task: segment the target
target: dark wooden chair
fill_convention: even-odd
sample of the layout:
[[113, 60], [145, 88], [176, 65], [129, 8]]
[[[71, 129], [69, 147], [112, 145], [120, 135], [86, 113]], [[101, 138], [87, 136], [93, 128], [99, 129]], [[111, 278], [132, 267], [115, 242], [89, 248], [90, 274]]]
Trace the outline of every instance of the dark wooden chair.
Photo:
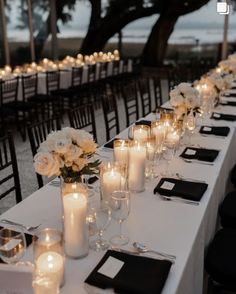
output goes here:
[[99, 72], [98, 79], [101, 80], [106, 79], [108, 75], [108, 64], [110, 63], [106, 62], [101, 62], [99, 68]]
[[[2, 199], [13, 191], [15, 191], [15, 195], [16, 203], [18, 203], [23, 200], [22, 199], [20, 183], [16, 155], [13, 137], [12, 136], [10, 132], [8, 132], [8, 134], [3, 137], [0, 138], [0, 175], [1, 173], [0, 182], [0, 199]], [[4, 184], [8, 181], [7, 188], [4, 187]], [[13, 182], [12, 184], [12, 180], [13, 178]]]
[[126, 117], [126, 125], [127, 127], [130, 126], [131, 122], [133, 122], [139, 119], [139, 107], [137, 91], [137, 87], [135, 81], [132, 81], [132, 82], [121, 84], [120, 87], [121, 93], [124, 100], [125, 109]]
[[68, 114], [70, 125], [72, 127], [76, 129], [85, 129], [92, 134], [95, 141], [97, 141], [96, 127], [95, 122], [95, 118], [93, 106], [92, 104], [88, 103], [89, 104], [84, 104], [79, 106], [79, 107], [73, 109], [69, 109]]
[[140, 96], [141, 102], [142, 112], [142, 116], [144, 117], [152, 111], [151, 100], [150, 83], [150, 82], [149, 78], [146, 78], [144, 77], [139, 79], [137, 84], [138, 86], [138, 91]]
[[29, 85], [26, 85], [26, 82], [22, 76], [22, 98], [20, 101], [18, 98], [18, 90], [19, 78], [17, 77], [12, 79], [6, 80], [0, 80], [0, 101], [2, 116], [2, 120], [4, 123], [6, 119], [12, 117], [17, 127], [17, 128], [21, 135], [23, 140], [26, 141], [26, 125], [28, 121], [32, 121], [35, 117], [37, 110], [36, 104], [28, 99], [32, 90], [36, 86], [32, 86], [31, 81], [35, 82], [37, 78], [29, 76], [27, 82], [29, 82]]
[[95, 82], [96, 80], [96, 72], [97, 68], [96, 64], [92, 64], [88, 65], [88, 77], [87, 81], [88, 83]]
[[[32, 153], [33, 157], [37, 152], [37, 150], [42, 142], [46, 140], [48, 134], [52, 131], [56, 131], [61, 129], [61, 125], [60, 120], [58, 117], [54, 117], [43, 121], [32, 124], [28, 124], [28, 134]], [[43, 187], [43, 180], [42, 176], [36, 173], [39, 188]]]
[[[117, 104], [116, 97], [113, 93], [111, 93], [102, 96], [102, 104], [104, 116], [106, 131], [106, 139], [108, 142], [111, 138], [112, 137], [120, 132], [119, 121]], [[114, 128], [115, 130], [115, 134], [111, 135], [111, 133]]]
[[152, 79], [151, 78], [153, 85], [152, 83], [154, 98], [155, 106], [155, 110], [156, 109], [162, 105], [163, 103], [163, 91], [161, 82], [161, 78], [157, 76], [153, 76]]
[[214, 238], [208, 248], [207, 253], [205, 260], [205, 269], [208, 275], [208, 289], [207, 293], [217, 294], [232, 293], [236, 293], [236, 269], [235, 271], [236, 254], [235, 250], [236, 244], [236, 230], [234, 229], [225, 228], [220, 230], [215, 234]]
[[46, 94], [38, 94], [34, 97], [32, 97], [32, 100], [37, 104], [41, 111], [42, 120], [46, 119], [44, 118], [49, 118], [58, 114], [58, 113], [62, 113], [63, 109], [63, 104], [61, 100], [60, 83], [60, 71], [48, 71], [44, 74], [46, 74]]

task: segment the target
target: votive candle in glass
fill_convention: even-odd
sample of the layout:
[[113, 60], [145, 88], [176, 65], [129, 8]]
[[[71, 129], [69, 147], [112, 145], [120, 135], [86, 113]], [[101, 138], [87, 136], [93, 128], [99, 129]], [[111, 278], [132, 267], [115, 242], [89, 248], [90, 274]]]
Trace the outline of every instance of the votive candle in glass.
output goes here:
[[101, 166], [100, 171], [100, 176], [101, 194], [102, 200], [108, 202], [112, 192], [116, 191], [121, 189], [122, 181], [125, 181], [125, 179], [122, 179], [122, 168], [121, 164], [118, 163], [120, 162], [106, 162]]
[[120, 162], [122, 162], [128, 165], [129, 155], [129, 142], [128, 140], [118, 139], [114, 141], [114, 149], [113, 147], [114, 153], [114, 157], [115, 161]]
[[146, 125], [134, 125], [133, 128], [133, 139], [139, 141], [146, 141], [150, 136], [150, 127]]

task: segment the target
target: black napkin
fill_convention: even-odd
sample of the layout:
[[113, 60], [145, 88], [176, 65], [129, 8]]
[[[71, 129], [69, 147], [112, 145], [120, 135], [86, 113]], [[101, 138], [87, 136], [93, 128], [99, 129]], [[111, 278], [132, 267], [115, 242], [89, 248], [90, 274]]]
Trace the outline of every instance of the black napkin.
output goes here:
[[[213, 112], [211, 118], [212, 119], [219, 120], [234, 121], [236, 120], [236, 115], [232, 115], [228, 114], [217, 113]], [[220, 115], [218, 116], [220, 117], [215, 117], [214, 114]]]
[[228, 106], [236, 106], [236, 102], [234, 101], [223, 101], [225, 102], [221, 102], [220, 105], [225, 106], [223, 105]]
[[[185, 181], [177, 179], [171, 178], [161, 178], [161, 179], [158, 184], [154, 189], [154, 193], [158, 193], [162, 195], [169, 196], [178, 196], [184, 199], [195, 201], [200, 201], [202, 197], [208, 186], [208, 184], [204, 183], [198, 183], [189, 181]], [[163, 187], [162, 186], [164, 182], [174, 183], [174, 188], [170, 189]]]
[[[215, 135], [220, 136], [227, 136], [230, 130], [230, 128], [228, 127], [223, 127], [209, 126], [203, 126], [201, 127], [199, 132], [203, 134]], [[204, 127], [206, 128], [210, 128], [212, 130], [206, 131], [208, 130], [204, 130]]]
[[229, 89], [236, 89], [236, 86], [234, 86]]
[[[33, 236], [32, 235], [25, 233], [26, 243], [27, 248], [32, 242], [33, 238]], [[0, 259], [0, 263], [4, 263], [4, 261], [2, 261], [1, 257]], [[0, 226], [0, 229], [4, 228]]]
[[[95, 268], [90, 274], [85, 281], [87, 283], [103, 289], [108, 288], [113, 288], [116, 293], [131, 294], [160, 294], [167, 278], [171, 266], [171, 262], [166, 260], [159, 260], [140, 256], [130, 255], [125, 253], [108, 250], [101, 260]], [[110, 256], [125, 262], [124, 264], [118, 273], [113, 279], [106, 276], [97, 272]]]
[[148, 120], [142, 120], [138, 121], [134, 124], [139, 125], [146, 125], [150, 127], [151, 127], [151, 124], [152, 122]]
[[119, 139], [121, 138], [113, 138], [113, 139], [109, 141], [105, 144], [104, 143], [104, 147], [113, 149], [113, 144], [115, 140]]
[[221, 96], [225, 97], [236, 97], [236, 93], [226, 93]]
[[[199, 148], [191, 147], [186, 147], [180, 156], [187, 159], [194, 159], [203, 161], [212, 162], [215, 160], [218, 155], [219, 151], [218, 150], [210, 149]], [[197, 152], [196, 153], [192, 155], [185, 153], [189, 150], [193, 150]]]

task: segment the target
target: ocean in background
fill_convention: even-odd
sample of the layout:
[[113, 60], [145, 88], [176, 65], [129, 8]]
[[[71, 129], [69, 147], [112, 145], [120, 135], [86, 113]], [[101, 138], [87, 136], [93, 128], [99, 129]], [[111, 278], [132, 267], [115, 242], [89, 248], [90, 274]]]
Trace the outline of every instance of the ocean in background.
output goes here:
[[[201, 44], [217, 43], [222, 42], [223, 36], [223, 28], [215, 28], [211, 27], [205, 28], [200, 28], [176, 28], [172, 34], [169, 40], [169, 44], [196, 44], [198, 41], [200, 45]], [[150, 31], [147, 29], [138, 29], [129, 29], [123, 30], [123, 43], [145, 43]], [[29, 32], [26, 30], [18, 30], [12, 29], [8, 31], [8, 35], [9, 41], [14, 42], [20, 42], [29, 40]], [[58, 35], [59, 38], [82, 38], [85, 36], [86, 30], [78, 30], [71, 28], [64, 28]], [[233, 28], [228, 31], [228, 39], [230, 43], [236, 40], [236, 30]], [[109, 42], [118, 42], [118, 37], [114, 36], [116, 37], [111, 38]]]

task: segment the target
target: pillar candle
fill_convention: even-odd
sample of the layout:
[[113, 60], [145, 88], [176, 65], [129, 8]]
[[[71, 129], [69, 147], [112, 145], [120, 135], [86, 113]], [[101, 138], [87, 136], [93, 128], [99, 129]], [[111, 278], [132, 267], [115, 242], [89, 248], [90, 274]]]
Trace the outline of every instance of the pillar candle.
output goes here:
[[114, 143], [114, 155], [115, 161], [120, 162], [127, 164], [128, 164], [129, 157], [129, 153], [128, 140], [115, 140]]
[[102, 196], [103, 200], [108, 200], [112, 192], [117, 191], [115, 190], [120, 190], [121, 186], [121, 174], [113, 169], [110, 170], [106, 171], [105, 171], [102, 176], [101, 182], [102, 188]]
[[88, 254], [88, 228], [86, 223], [87, 203], [87, 199], [85, 194], [79, 193], [70, 193], [63, 196], [64, 220], [64, 231], [65, 247], [65, 251], [68, 256], [76, 258], [84, 256]]
[[146, 150], [145, 146], [141, 145], [138, 141], [136, 145], [136, 143], [132, 146], [129, 147], [129, 158], [128, 177], [128, 181], [129, 189], [132, 191], [140, 192], [144, 190], [145, 178], [145, 166], [146, 154]]

